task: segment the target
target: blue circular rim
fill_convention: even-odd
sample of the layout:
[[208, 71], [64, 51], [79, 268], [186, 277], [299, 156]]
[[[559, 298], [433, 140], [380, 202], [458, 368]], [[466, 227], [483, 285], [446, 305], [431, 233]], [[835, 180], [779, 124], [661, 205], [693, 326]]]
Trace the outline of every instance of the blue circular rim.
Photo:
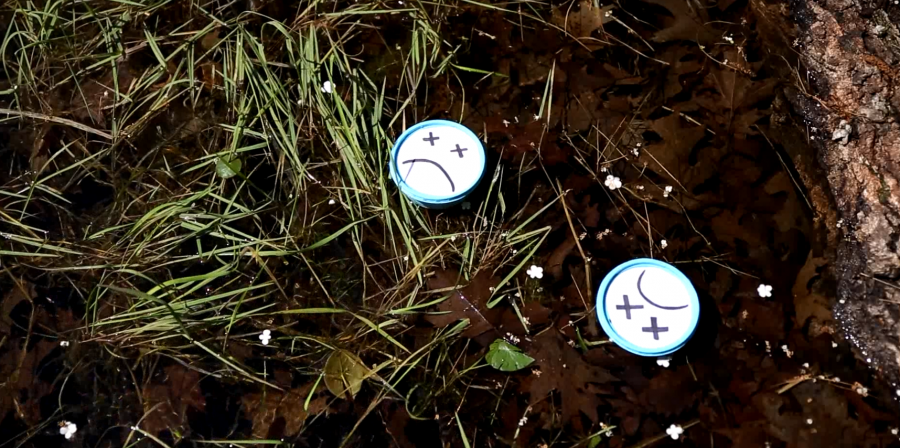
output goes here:
[[[459, 123], [447, 120], [437, 119], [421, 122], [405, 130], [395, 142], [391, 150], [390, 171], [390, 176], [401, 192], [415, 202], [425, 205], [444, 205], [462, 200], [477, 187], [484, 175], [486, 162], [486, 156], [483, 144], [474, 132]], [[399, 172], [396, 165], [396, 157], [400, 147], [410, 135], [418, 130], [432, 126], [453, 127], [467, 134], [478, 143], [478, 153], [480, 164], [480, 173], [477, 180], [465, 190], [453, 196], [436, 196], [424, 194], [417, 191], [400, 179]]]
[[[599, 287], [596, 302], [596, 311], [597, 317], [603, 329], [613, 342], [628, 351], [635, 354], [649, 357], [667, 355], [680, 349], [692, 336], [696, 329], [699, 320], [700, 308], [699, 299], [695, 289], [688, 278], [680, 271], [670, 264], [653, 259], [639, 258], [620, 264], [607, 274]], [[690, 331], [686, 332], [681, 339], [669, 345], [656, 349], [647, 349], [636, 345], [621, 337], [612, 327], [606, 315], [605, 309], [606, 293], [612, 280], [627, 269], [642, 265], [660, 268], [679, 279], [688, 291], [693, 310]]]

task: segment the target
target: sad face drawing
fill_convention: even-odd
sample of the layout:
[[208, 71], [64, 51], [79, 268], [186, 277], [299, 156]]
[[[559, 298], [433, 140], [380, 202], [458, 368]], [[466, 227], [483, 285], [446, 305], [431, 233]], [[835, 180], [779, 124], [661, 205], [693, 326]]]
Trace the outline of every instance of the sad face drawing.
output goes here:
[[692, 295], [680, 278], [661, 268], [652, 266], [638, 265], [619, 273], [610, 284], [606, 292], [605, 311], [609, 324], [619, 337], [639, 347], [650, 350], [663, 348], [683, 341], [686, 335], [692, 333], [695, 326], [694, 313], [695, 303], [692, 299]]
[[484, 155], [481, 145], [471, 133], [454, 126], [438, 124], [419, 128], [407, 136], [395, 154], [396, 176], [410, 188], [421, 195], [442, 198], [450, 198], [467, 192], [480, 180], [484, 164]]

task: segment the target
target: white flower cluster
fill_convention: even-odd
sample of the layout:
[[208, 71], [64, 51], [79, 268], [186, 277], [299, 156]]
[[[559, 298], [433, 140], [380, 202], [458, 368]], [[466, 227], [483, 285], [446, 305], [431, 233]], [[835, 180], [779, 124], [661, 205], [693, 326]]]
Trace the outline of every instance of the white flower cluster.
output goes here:
[[269, 341], [271, 338], [271, 331], [267, 329], [266, 329], [259, 335], [259, 339], [260, 339], [263, 345], [268, 345]]
[[667, 430], [666, 428], [666, 433], [674, 440], [678, 440], [681, 434], [683, 434], [684, 430], [683, 429], [680, 425], [672, 424]]
[[74, 422], [64, 421], [60, 423], [59, 434], [64, 436], [66, 440], [72, 439], [77, 431], [77, 426]]
[[620, 178], [612, 175], [608, 175], [604, 183], [610, 190], [615, 190], [622, 187], [622, 183]]

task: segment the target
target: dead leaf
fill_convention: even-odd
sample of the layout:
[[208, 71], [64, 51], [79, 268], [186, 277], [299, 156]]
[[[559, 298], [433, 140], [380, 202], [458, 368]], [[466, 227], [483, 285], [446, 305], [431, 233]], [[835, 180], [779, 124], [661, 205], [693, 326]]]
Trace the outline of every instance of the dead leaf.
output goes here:
[[[717, 132], [730, 133], [736, 138], [744, 138], [748, 135], [758, 134], [756, 130], [751, 127], [762, 118], [771, 114], [771, 109], [760, 109], [755, 106], [762, 100], [772, 96], [779, 81], [775, 78], [768, 78], [762, 81], [754, 81], [746, 74], [733, 69], [716, 66], [711, 68], [704, 81], [705, 93], [703, 88], [697, 90], [694, 96], [694, 102], [713, 113], [714, 122], [719, 125], [714, 127]], [[730, 52], [731, 57], [741, 57], [735, 52]]]
[[40, 409], [40, 399], [52, 392], [53, 388], [51, 384], [39, 381], [37, 377], [37, 369], [45, 357], [51, 353], [58, 345], [54, 342], [42, 340], [33, 346], [31, 350], [25, 351], [15, 345], [0, 358], [0, 389], [0, 415], [6, 415], [10, 410], [15, 410], [17, 417], [29, 425], [35, 425], [42, 420]]
[[200, 64], [201, 77], [204, 87], [210, 90], [214, 90], [215, 88], [220, 87], [223, 83], [222, 71], [223, 69], [220, 63], [211, 61]]
[[673, 113], [665, 117], [650, 122], [650, 126], [653, 131], [660, 135], [662, 142], [650, 145], [641, 152], [640, 160], [660, 176], [671, 179], [675, 186], [679, 183], [683, 185], [690, 191], [717, 172], [717, 164], [718, 158], [708, 157], [696, 157], [696, 164], [691, 164], [693, 148], [705, 135], [704, 128], [688, 122], [680, 117], [678, 113]]
[[596, 385], [618, 380], [604, 369], [588, 364], [579, 352], [567, 344], [554, 328], [542, 333], [535, 338], [533, 348], [527, 353], [535, 358], [535, 365], [539, 372], [532, 375], [528, 390], [532, 404], [546, 399], [553, 390], [559, 391], [562, 408], [562, 420], [578, 425], [578, 413], [584, 413], [593, 423], [598, 421], [597, 407], [601, 404]]
[[[518, 73], [518, 86], [526, 86], [545, 81], [553, 68], [553, 61], [554, 55], [550, 54], [544, 55], [537, 55], [532, 53], [528, 53], [515, 62]], [[555, 82], [562, 81], [556, 77]], [[555, 69], [560, 72], [559, 68]]]
[[[11, 335], [11, 328], [14, 323], [10, 317], [10, 314], [16, 306], [21, 302], [32, 298], [36, 295], [33, 284], [28, 283], [20, 283], [21, 287], [15, 285], [4, 295], [0, 309], [0, 334]], [[27, 291], [27, 293], [23, 289]]]
[[761, 299], [744, 299], [741, 304], [740, 326], [750, 334], [754, 335], [764, 340], [775, 341], [783, 340], [785, 336], [784, 321], [784, 313], [782, 304], [778, 302], [765, 301]]
[[711, 40], [712, 35], [710, 31], [705, 25], [709, 20], [705, 10], [693, 6], [689, 0], [642, 0], [645, 2], [659, 5], [670, 11], [673, 17], [670, 25], [654, 34], [652, 41], [657, 42], [666, 42], [678, 40], [692, 41], [704, 44]]
[[[811, 250], [806, 262], [798, 274], [792, 290], [795, 312], [795, 323], [802, 328], [810, 318], [815, 319], [818, 328], [833, 328], [833, 318], [830, 300], [817, 292], [818, 288], [810, 284], [814, 279], [819, 277], [819, 269], [828, 263], [827, 259], [823, 257], [814, 257]], [[819, 334], [811, 334], [812, 338]]]
[[416, 448], [416, 446], [406, 435], [406, 429], [410, 423], [411, 418], [405, 407], [401, 404], [389, 401], [384, 401], [381, 407], [382, 419], [385, 423], [385, 429], [399, 448]]
[[144, 408], [146, 413], [141, 425], [146, 432], [157, 435], [166, 430], [181, 432], [187, 422], [187, 409], [193, 408], [199, 411], [205, 411], [205, 399], [199, 387], [200, 376], [197, 371], [188, 369], [180, 365], [172, 365], [165, 367], [165, 377], [162, 382], [145, 387], [143, 391], [143, 398]]
[[[242, 400], [244, 409], [252, 421], [253, 436], [260, 439], [290, 437], [298, 434], [308, 416], [318, 414], [327, 409], [327, 397], [322, 396], [310, 400], [308, 409], [304, 410], [304, 403], [314, 383], [310, 383], [301, 387], [283, 391], [269, 389], [264, 393], [254, 393], [243, 395]], [[283, 428], [278, 428], [278, 434], [269, 434], [276, 419], [283, 419], [284, 423]]]
[[[791, 389], [789, 394], [778, 395], [773, 392], [758, 393], [753, 399], [753, 404], [765, 417], [768, 423], [766, 431], [771, 437], [775, 437], [786, 443], [788, 447], [839, 446], [885, 446], [867, 439], [867, 436], [877, 437], [867, 423], [857, 418], [856, 413], [850, 411], [844, 393], [856, 393], [851, 391], [843, 392], [826, 382], [818, 382], [806, 381]], [[798, 402], [802, 408], [797, 407]]]
[[648, 386], [639, 392], [639, 398], [642, 405], [648, 410], [655, 413], [660, 413], [667, 416], [678, 414], [693, 406], [702, 395], [698, 382], [694, 380], [692, 373], [685, 364], [675, 369], [665, 369], [650, 379]]
[[589, 39], [594, 31], [600, 28], [605, 24], [613, 20], [612, 16], [606, 14], [612, 11], [615, 6], [611, 4], [597, 8], [595, 8], [590, 0], [581, 0], [579, 4], [579, 10], [569, 13], [554, 7], [551, 17], [551, 22], [567, 31], [570, 34], [581, 41], [588, 49], [593, 50], [602, 47], [602, 43], [596, 40]]
[[[436, 308], [444, 314], [430, 314], [425, 316], [426, 320], [437, 327], [445, 327], [463, 319], [469, 319], [469, 327], [461, 334], [469, 338], [473, 338], [495, 328], [501, 316], [499, 308], [488, 309], [486, 305], [491, 294], [491, 290], [498, 282], [496, 278], [492, 277], [489, 271], [482, 271], [477, 274], [467, 286], [450, 292], [450, 297], [439, 304]], [[457, 287], [458, 274], [452, 271], [442, 270], [437, 272], [428, 282], [430, 289], [436, 290]]]
[[582, 131], [588, 129], [601, 112], [602, 99], [597, 96], [592, 90], [584, 90], [572, 95], [568, 103], [566, 114], [566, 123], [571, 131]]
[[221, 30], [217, 27], [209, 32], [205, 34], [200, 40], [201, 49], [208, 50], [215, 46], [222, 40], [219, 35]]
[[698, 72], [704, 67], [701, 59], [702, 53], [699, 56], [694, 49], [683, 46], [678, 46], [662, 54], [662, 59], [670, 64], [667, 68], [666, 73], [666, 83], [664, 89], [664, 98], [669, 99], [683, 91], [682, 76]]

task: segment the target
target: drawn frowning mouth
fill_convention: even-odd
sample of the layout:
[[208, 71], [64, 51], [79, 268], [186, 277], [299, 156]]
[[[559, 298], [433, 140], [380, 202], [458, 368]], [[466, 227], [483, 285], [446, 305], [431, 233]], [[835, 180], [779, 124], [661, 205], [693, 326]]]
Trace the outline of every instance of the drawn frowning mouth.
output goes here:
[[690, 305], [676, 306], [672, 306], [668, 307], [659, 305], [650, 300], [643, 292], [641, 288], [641, 282], [644, 275], [647, 271], [643, 271], [640, 275], [637, 284], [637, 288], [641, 296], [650, 304], [658, 308], [666, 310], [677, 310], [686, 308]]
[[410, 166], [407, 172], [406, 176], [403, 177], [404, 181], [409, 175], [413, 167], [416, 162], [422, 162], [431, 164], [437, 167], [445, 176], [449, 182], [451, 187], [451, 191], [455, 193], [455, 185], [446, 170], [438, 163], [428, 159], [411, 159], [400, 163], [403, 164], [409, 164]]

